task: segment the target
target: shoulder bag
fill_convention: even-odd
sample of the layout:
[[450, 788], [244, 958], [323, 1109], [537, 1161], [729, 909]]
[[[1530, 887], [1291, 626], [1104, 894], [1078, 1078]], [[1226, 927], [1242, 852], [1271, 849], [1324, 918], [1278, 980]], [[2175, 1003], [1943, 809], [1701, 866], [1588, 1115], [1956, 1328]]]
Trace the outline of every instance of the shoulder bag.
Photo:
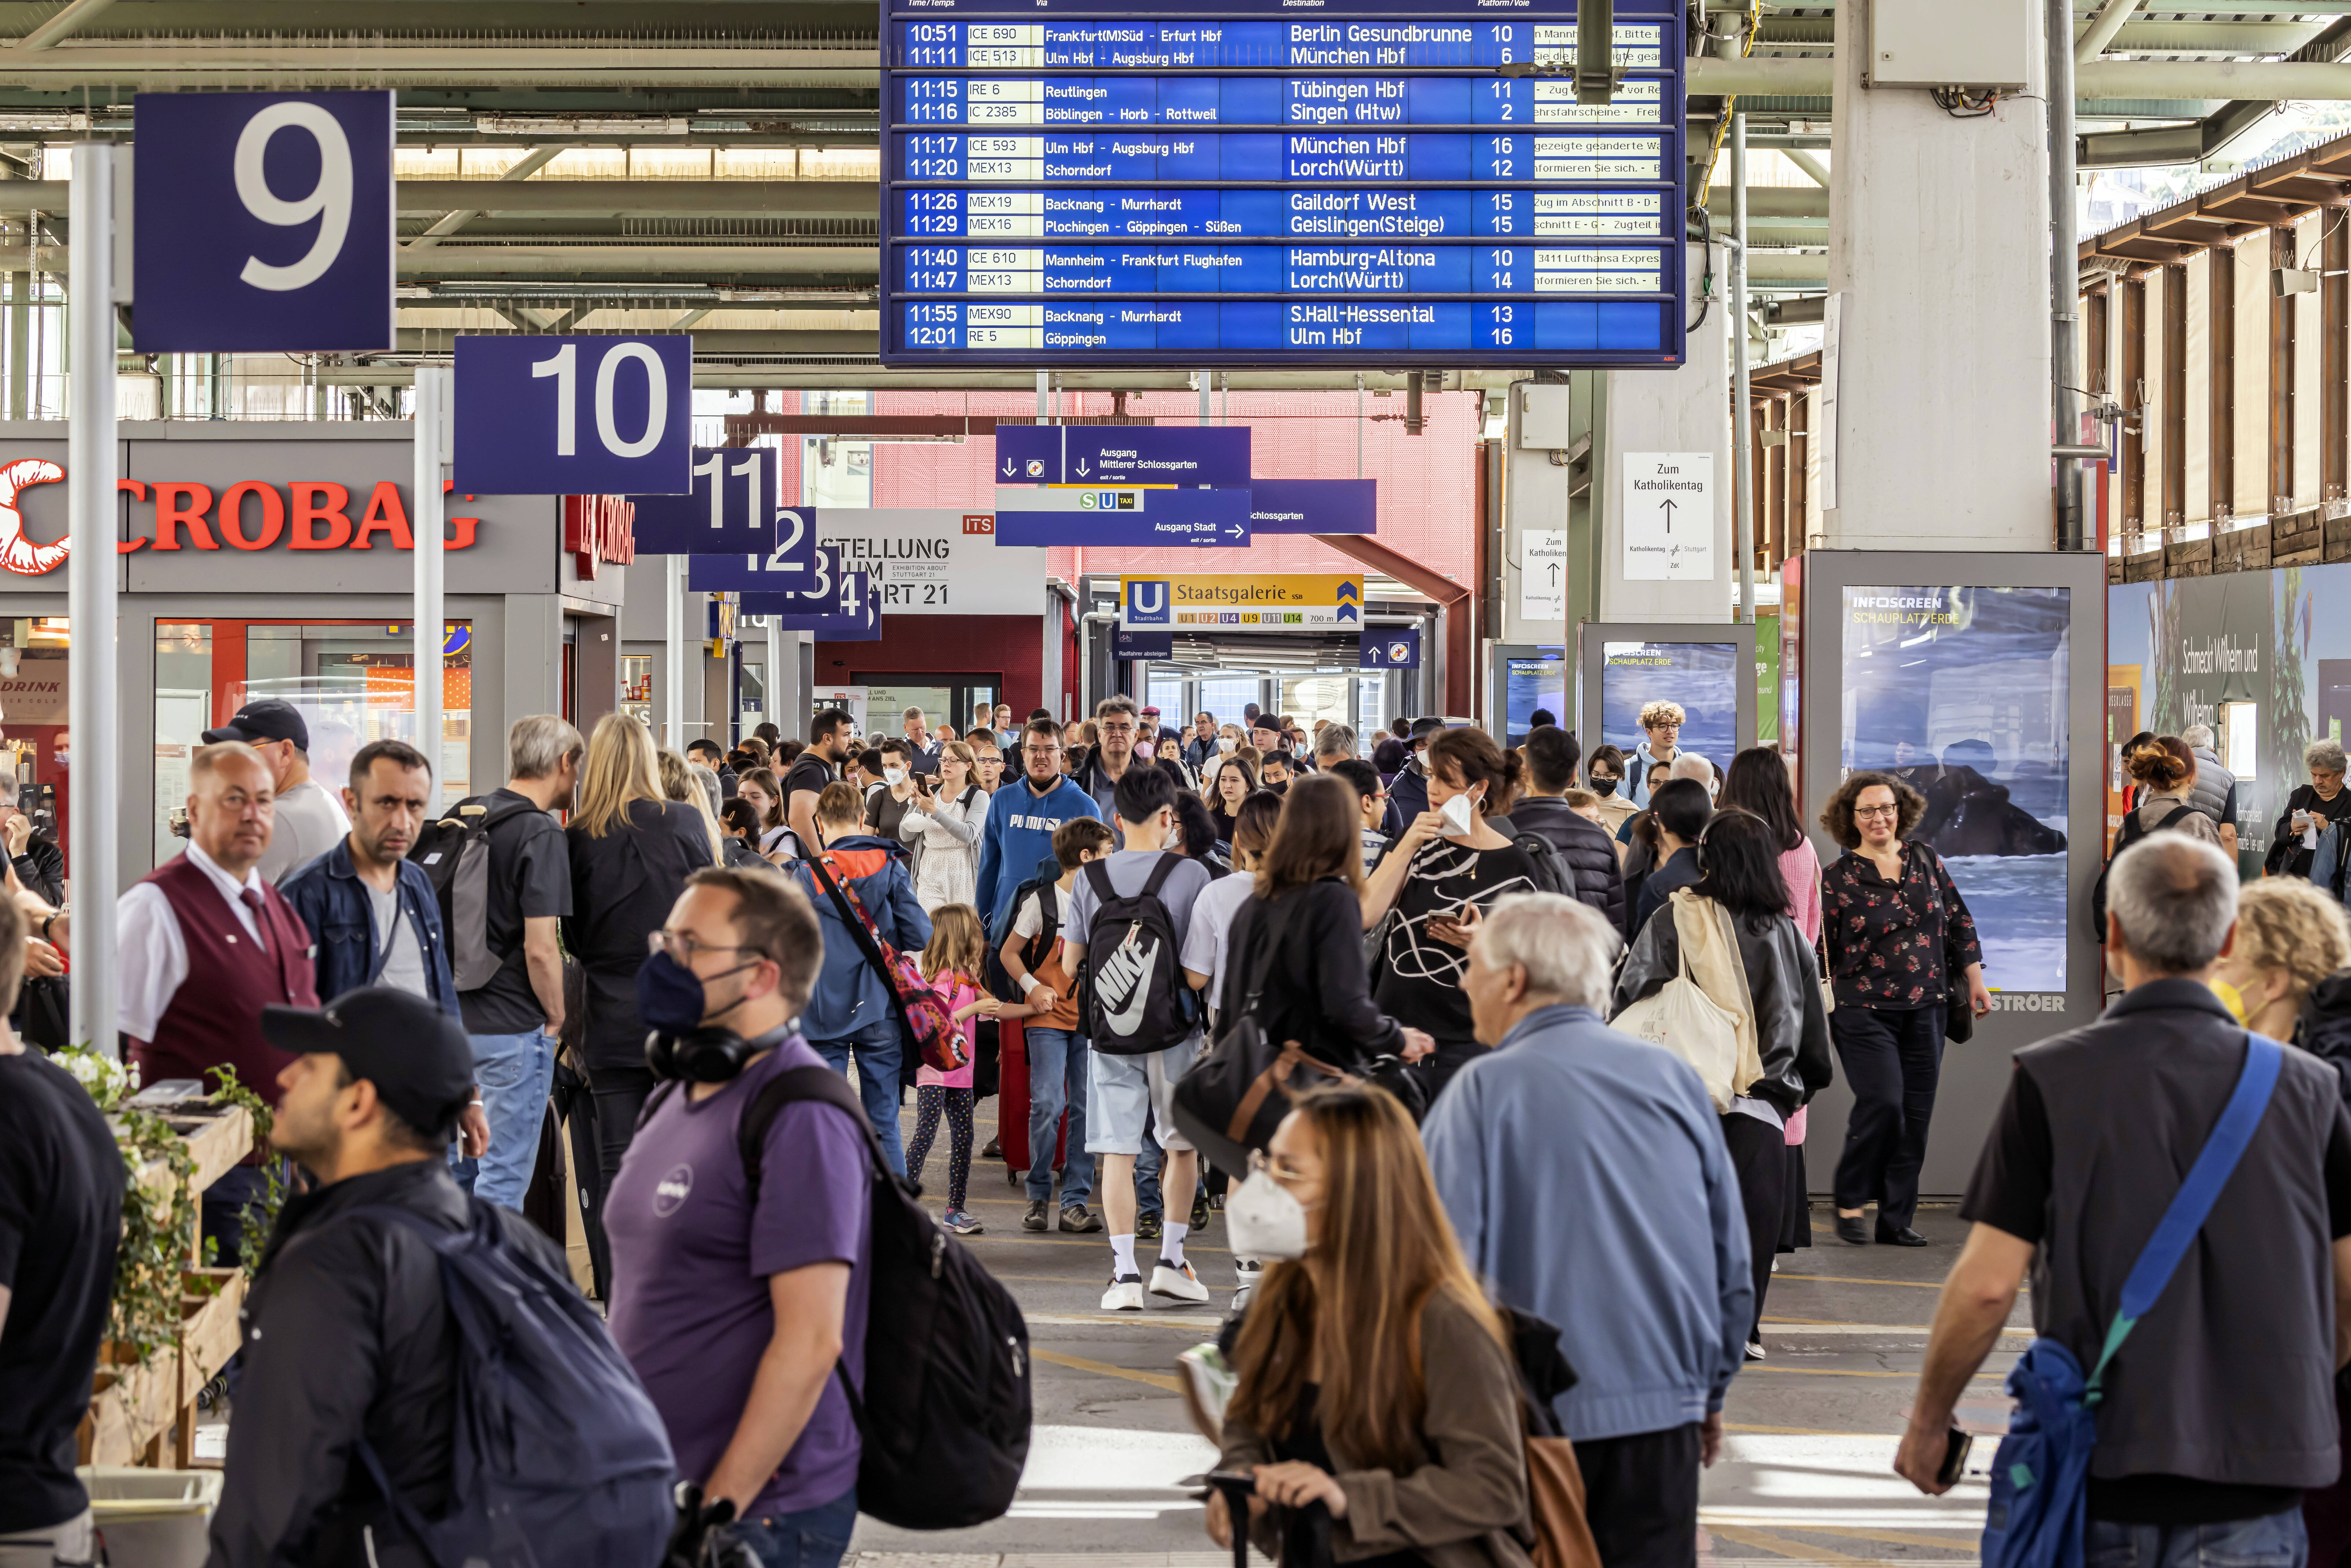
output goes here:
[[2006, 1388], [2017, 1404], [1991, 1469], [1991, 1496], [1980, 1556], [1984, 1568], [2079, 1568], [2084, 1562], [2086, 1490], [2105, 1372], [2138, 1320], [2154, 1308], [2242, 1155], [2265, 1113], [2284, 1059], [2276, 1041], [2249, 1032], [2246, 1060], [2230, 1101], [2174, 1198], [2127, 1276], [2095, 1367], [2085, 1382], [2076, 1357], [2060, 1340], [2037, 1338], [2008, 1375]]
[[[1937, 925], [1937, 936], [1943, 941], [1947, 988], [1944, 1007], [1944, 1031], [1947, 1040], [1959, 1045], [1971, 1040], [1976, 1021], [1964, 979], [1956, 970], [1949, 941], [1949, 919], [1940, 897], [1941, 870], [1939, 860], [1929, 847], [1914, 844], [1931, 862], [1928, 868], [1930, 894]], [[2099, 894], [2103, 895], [2103, 871]]]
[[[1720, 905], [1677, 889], [1670, 901], [1677, 936], [1677, 974], [1657, 992], [1629, 1006], [1611, 1021], [1611, 1027], [1660, 1046], [1697, 1070], [1719, 1113], [1728, 1113], [1735, 1098], [1762, 1075], [1742, 962]], [[1734, 988], [1722, 978], [1725, 968], [1736, 984], [1737, 1008], [1725, 1007], [1716, 993]], [[1711, 988], [1701, 981], [1701, 969], [1717, 981]]]
[[923, 977], [915, 959], [896, 950], [880, 933], [848, 881], [831, 875], [830, 852], [806, 862], [813, 877], [826, 892], [867, 963], [883, 981], [900, 1021], [903, 1037], [911, 1044], [922, 1063], [942, 1072], [956, 1071], [969, 1061], [961, 1031], [946, 1006]]

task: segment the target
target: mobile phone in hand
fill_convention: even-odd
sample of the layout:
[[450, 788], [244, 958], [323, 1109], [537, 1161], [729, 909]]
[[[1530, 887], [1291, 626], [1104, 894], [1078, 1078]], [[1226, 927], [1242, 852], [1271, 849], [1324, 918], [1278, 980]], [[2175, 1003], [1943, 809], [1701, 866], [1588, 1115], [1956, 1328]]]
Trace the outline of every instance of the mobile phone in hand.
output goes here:
[[1948, 1431], [1946, 1454], [1936, 1476], [1937, 1485], [1947, 1488], [1956, 1485], [1962, 1478], [1972, 1443], [1972, 1435], [1954, 1427]]

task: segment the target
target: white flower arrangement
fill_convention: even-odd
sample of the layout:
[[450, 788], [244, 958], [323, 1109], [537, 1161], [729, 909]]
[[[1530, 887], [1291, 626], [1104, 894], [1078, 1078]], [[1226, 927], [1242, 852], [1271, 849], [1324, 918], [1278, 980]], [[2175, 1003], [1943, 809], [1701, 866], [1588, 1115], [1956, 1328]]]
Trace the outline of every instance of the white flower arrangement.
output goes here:
[[53, 1060], [69, 1072], [82, 1086], [101, 1111], [110, 1111], [139, 1089], [139, 1068], [134, 1064], [122, 1062], [83, 1047], [73, 1047], [54, 1053]]

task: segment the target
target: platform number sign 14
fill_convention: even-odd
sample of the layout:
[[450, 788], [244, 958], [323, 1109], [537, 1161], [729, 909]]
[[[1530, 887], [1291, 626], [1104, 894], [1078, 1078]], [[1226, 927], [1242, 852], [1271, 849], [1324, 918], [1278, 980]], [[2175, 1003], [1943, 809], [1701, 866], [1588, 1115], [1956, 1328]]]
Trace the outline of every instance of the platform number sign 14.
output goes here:
[[139, 351], [382, 351], [394, 348], [394, 97], [389, 90], [308, 93], [141, 93], [133, 103], [132, 343]]
[[474, 493], [686, 495], [692, 491], [691, 405], [692, 350], [690, 337], [517, 336], [459, 337], [455, 341], [455, 444], [454, 475], [458, 489]]

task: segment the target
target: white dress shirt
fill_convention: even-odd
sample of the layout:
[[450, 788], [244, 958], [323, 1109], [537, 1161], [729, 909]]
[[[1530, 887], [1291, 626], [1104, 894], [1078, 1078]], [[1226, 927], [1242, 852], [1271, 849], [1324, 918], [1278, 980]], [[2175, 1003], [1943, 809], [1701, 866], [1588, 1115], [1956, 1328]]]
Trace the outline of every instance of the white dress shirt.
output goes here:
[[[187, 948], [179, 923], [162, 887], [143, 880], [119, 896], [116, 915], [120, 994], [117, 1027], [125, 1036], [152, 1042], [160, 1021], [189, 971]], [[192, 840], [184, 852], [186, 859], [205, 875], [249, 936], [259, 943], [262, 935], [256, 912], [240, 898], [242, 889], [262, 891], [266, 883], [257, 868], [250, 869], [240, 883]]]

